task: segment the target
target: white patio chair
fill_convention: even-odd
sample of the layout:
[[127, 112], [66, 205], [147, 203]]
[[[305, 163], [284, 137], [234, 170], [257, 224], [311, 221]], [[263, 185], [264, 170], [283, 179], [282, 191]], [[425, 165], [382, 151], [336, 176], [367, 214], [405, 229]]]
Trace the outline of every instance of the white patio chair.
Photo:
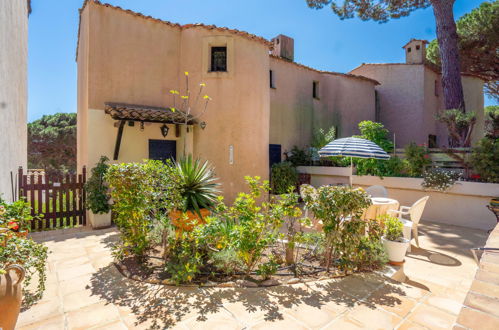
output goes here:
[[374, 185], [367, 188], [365, 189], [366, 193], [372, 197], [381, 197], [386, 198], [388, 197], [388, 193], [385, 187], [380, 185]]
[[[426, 204], [430, 196], [425, 196], [417, 201], [410, 207], [405, 206], [401, 206], [399, 210], [390, 210], [389, 212], [395, 213], [398, 217], [400, 221], [404, 224], [404, 238], [411, 240], [411, 230], [415, 239], [417, 247], [420, 247], [418, 237], [418, 225], [424, 210]], [[404, 219], [404, 216], [408, 216], [410, 219]], [[408, 250], [410, 252], [410, 244]]]

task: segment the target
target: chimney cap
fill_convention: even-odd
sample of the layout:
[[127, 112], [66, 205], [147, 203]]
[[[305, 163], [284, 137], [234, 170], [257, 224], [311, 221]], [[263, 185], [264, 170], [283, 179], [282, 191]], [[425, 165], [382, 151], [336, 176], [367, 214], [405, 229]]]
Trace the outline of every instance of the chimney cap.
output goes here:
[[402, 48], [406, 48], [411, 44], [415, 42], [420, 42], [424, 44], [424, 45], [430, 43], [426, 40], [422, 39], [416, 39], [412, 38], [410, 41], [405, 44]]

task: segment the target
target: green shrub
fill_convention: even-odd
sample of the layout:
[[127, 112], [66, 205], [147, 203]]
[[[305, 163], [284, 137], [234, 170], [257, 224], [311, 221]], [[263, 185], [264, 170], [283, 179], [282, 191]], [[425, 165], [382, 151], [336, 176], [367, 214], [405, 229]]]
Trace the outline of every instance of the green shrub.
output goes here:
[[341, 267], [347, 270], [362, 268], [353, 257], [358, 249], [360, 237], [364, 235], [365, 222], [361, 221], [357, 221], [363, 213], [372, 203], [370, 198], [363, 189], [344, 186], [322, 186], [316, 189], [309, 185], [302, 185], [301, 190], [301, 194], [307, 208], [312, 211], [315, 217], [323, 222], [323, 228], [326, 240], [325, 245], [325, 262], [328, 269], [332, 258], [339, 260]]
[[169, 258], [164, 269], [171, 275], [171, 280], [176, 284], [187, 283], [191, 282], [200, 272], [203, 265], [203, 256], [207, 253], [200, 248], [199, 241], [195, 236], [193, 232], [183, 232], [180, 237], [171, 238]]
[[380, 217], [385, 229], [385, 237], [387, 240], [394, 241], [399, 241], [402, 237], [403, 239], [403, 224], [398, 218], [388, 215], [384, 215], [386, 216]]
[[273, 165], [271, 169], [271, 192], [274, 194], [283, 194], [288, 193], [291, 187], [294, 190], [298, 182], [298, 173], [296, 169], [291, 162], [282, 162]]
[[87, 203], [86, 207], [91, 210], [95, 214], [104, 214], [110, 211], [108, 187], [105, 181], [104, 182], [104, 177], [109, 167], [107, 163], [109, 159], [105, 156], [101, 156], [100, 160], [96, 165], [91, 171], [91, 175], [88, 181], [86, 182], [85, 187], [87, 198]]
[[[404, 165], [401, 159], [395, 156], [391, 156], [391, 158], [387, 160], [354, 158], [352, 162], [356, 165], [357, 175], [372, 175], [381, 177], [390, 176], [398, 176], [404, 171]], [[380, 123], [369, 121], [361, 121], [358, 126], [361, 134], [357, 137], [369, 140], [375, 143], [388, 153], [392, 153], [394, 149], [394, 145], [389, 136], [389, 131]]]
[[405, 147], [405, 157], [406, 155], [405, 164], [409, 176], [416, 177], [421, 177], [423, 174], [426, 167], [431, 164], [431, 160], [430, 160], [427, 148], [424, 146], [418, 146], [416, 143], [412, 142]]
[[499, 138], [492, 139], [486, 138], [482, 138], [477, 145], [472, 151], [470, 162], [473, 168], [473, 171], [479, 175], [482, 179], [492, 183], [499, 183]]
[[120, 232], [122, 243], [116, 251], [116, 256], [120, 257], [129, 253], [138, 256], [143, 256], [146, 250], [150, 248], [152, 243], [150, 233], [154, 223], [159, 219], [166, 220], [171, 210], [179, 208], [181, 199], [180, 192], [180, 179], [176, 167], [159, 161], [149, 160], [144, 163], [128, 163], [111, 165], [106, 173], [105, 178], [109, 185], [113, 202], [112, 209], [115, 215], [114, 220]]
[[293, 146], [293, 147], [289, 153], [286, 161], [291, 163], [294, 167], [301, 166], [307, 166], [311, 165], [312, 160], [310, 152], [304, 149], [300, 149], [299, 147], [295, 146]]

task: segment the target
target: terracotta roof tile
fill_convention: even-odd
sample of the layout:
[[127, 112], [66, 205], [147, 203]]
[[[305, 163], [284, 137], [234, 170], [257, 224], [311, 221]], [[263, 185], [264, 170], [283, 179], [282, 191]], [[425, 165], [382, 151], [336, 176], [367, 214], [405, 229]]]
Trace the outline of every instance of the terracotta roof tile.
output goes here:
[[430, 43], [426, 40], [422, 39], [415, 39], [413, 38], [403, 46], [401, 47], [404, 48], [410, 43], [414, 41], [420, 41], [424, 43], [422, 44], [426, 44]]
[[[202, 23], [188, 24], [183, 25], [176, 23], [174, 23], [149, 16], [145, 15], [141, 13], [130, 10], [124, 9], [120, 7], [105, 3], [98, 0], [85, 0], [80, 11], [80, 21], [79, 25], [81, 24], [81, 12], [85, 9], [89, 2], [93, 2], [95, 4], [109, 8], [121, 11], [134, 16], [167, 25], [171, 27], [182, 29], [196, 28], [200, 27], [209, 30], [215, 30], [225, 32], [227, 32], [241, 36], [251, 40], [259, 42], [272, 49], [273, 44], [265, 38], [243, 31], [238, 30], [225, 27], [220, 27], [213, 25], [206, 25]], [[76, 59], [78, 55], [79, 40], [80, 30], [80, 26], [79, 27], [78, 32], [78, 37], [76, 55]]]
[[[349, 72], [352, 72], [364, 66], [385, 66], [404, 65], [410, 66], [413, 65], [422, 65], [420, 64], [398, 63], [362, 63], [362, 64], [358, 66]], [[441, 70], [440, 67], [432, 63], [428, 62], [424, 63], [424, 65], [427, 68], [438, 74], [441, 74]], [[462, 77], [463, 76], [467, 76], [474, 77], [484, 80], [485, 81], [489, 80], [487, 78], [481, 75], [475, 73], [469, 72], [461, 72]]]
[[363, 80], [368, 81], [377, 85], [381, 85], [380, 84], [379, 82], [375, 80], [361, 75], [357, 75], [349, 73], [343, 73], [328, 71], [318, 70], [296, 62], [290, 61], [281, 57], [274, 55], [270, 55], [270, 57], [291, 64], [317, 73], [334, 75]]

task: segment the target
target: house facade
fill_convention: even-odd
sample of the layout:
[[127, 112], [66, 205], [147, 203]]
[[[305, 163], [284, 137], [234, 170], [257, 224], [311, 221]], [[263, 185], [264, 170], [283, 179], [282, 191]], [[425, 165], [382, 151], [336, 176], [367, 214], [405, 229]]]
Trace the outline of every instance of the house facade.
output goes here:
[[[419, 144], [426, 144], [432, 147], [439, 147], [448, 146], [448, 136], [446, 127], [437, 121], [435, 117], [440, 110], [445, 108], [444, 104], [441, 77], [439, 70], [426, 62], [426, 47], [427, 41], [413, 39], [403, 47], [406, 57], [406, 63], [391, 63], [363, 64], [351, 71], [350, 73], [367, 77], [377, 80], [380, 84], [376, 88], [378, 103], [378, 108], [376, 120], [384, 124], [389, 131], [394, 134], [397, 147], [401, 148], [413, 141]], [[466, 111], [474, 111], [478, 115], [472, 138], [472, 145], [484, 135], [484, 96], [483, 92], [484, 80], [479, 76], [463, 73], [462, 78], [465, 100]]]
[[26, 168], [27, 160], [27, 76], [28, 32], [28, 17], [30, 10], [30, 0], [1, 0], [0, 5], [0, 124], [0, 131], [3, 135], [0, 139], [0, 198], [11, 201], [15, 198], [16, 173], [19, 166]]
[[[277, 36], [272, 42], [242, 31], [199, 24], [180, 25], [163, 21], [96, 1], [90, 0], [85, 2], [80, 12], [80, 22], [77, 52], [78, 76], [78, 168], [84, 165], [92, 167], [103, 154], [115, 162], [140, 161], [147, 158], [160, 159], [181, 157], [185, 153], [211, 161], [222, 184], [225, 197], [230, 201], [239, 192], [245, 190], [244, 175], [257, 175], [267, 180], [271, 158], [281, 158], [283, 153], [296, 145], [303, 147], [310, 145], [314, 129], [336, 126], [340, 137], [354, 134], [359, 120], [375, 120], [375, 80], [357, 75], [319, 71], [293, 62], [293, 40], [284, 36]], [[183, 91], [186, 70], [193, 87], [202, 82], [207, 85], [205, 91], [212, 99], [206, 112], [199, 118], [201, 109], [193, 109], [194, 118], [189, 118], [188, 125], [180, 125], [175, 113], [169, 109], [173, 107], [170, 89]]]

